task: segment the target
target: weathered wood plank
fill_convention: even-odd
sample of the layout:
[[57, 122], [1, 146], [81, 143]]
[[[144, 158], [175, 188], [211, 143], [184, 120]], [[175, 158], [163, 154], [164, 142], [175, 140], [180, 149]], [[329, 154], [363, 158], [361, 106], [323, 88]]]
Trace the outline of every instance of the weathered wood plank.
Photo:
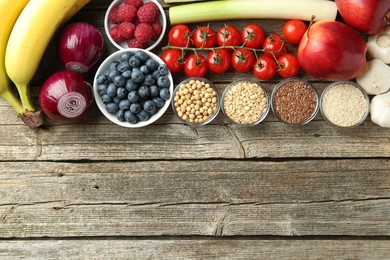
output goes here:
[[361, 157], [390, 157], [389, 129], [379, 127], [368, 121], [358, 127], [349, 129], [341, 129], [330, 125], [322, 120], [314, 121], [307, 125], [300, 127], [287, 126], [280, 122], [266, 121], [257, 126], [249, 128], [227, 125], [221, 113], [215, 124], [194, 128], [179, 123], [173, 114], [168, 114], [150, 126], [139, 129], [129, 129], [114, 125], [99, 113], [94, 120], [91, 113], [91, 122], [86, 124], [54, 125], [34, 130], [29, 129], [22, 124], [11, 125], [12, 117], [8, 124], [0, 125], [0, 160], [115, 160], [119, 159], [128, 160], [143, 159], [147, 160], [160, 159], [194, 159], [217, 158], [289, 158], [310, 157], [314, 158]]
[[0, 241], [0, 258], [5, 259], [90, 259], [212, 259], [368, 259], [390, 259], [390, 241], [384, 240], [296, 240], [252, 240], [236, 239], [232, 240], [212, 239], [197, 240], [193, 239], [153, 240], [114, 239], [116, 240], [70, 240], [14, 241]]
[[45, 237], [110, 236], [206, 235], [211, 236], [265, 235], [298, 236], [311, 235], [390, 236], [390, 176], [388, 160], [340, 160], [333, 163], [329, 161], [278, 162], [216, 161], [197, 161], [76, 164], [58, 163], [24, 163], [24, 167], [16, 163], [1, 163], [0, 174], [0, 237]]

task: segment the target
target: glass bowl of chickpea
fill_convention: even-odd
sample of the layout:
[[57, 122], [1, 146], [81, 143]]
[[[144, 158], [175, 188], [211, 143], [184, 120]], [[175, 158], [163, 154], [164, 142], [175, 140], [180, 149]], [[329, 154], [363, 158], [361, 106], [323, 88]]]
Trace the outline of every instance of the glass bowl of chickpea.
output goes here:
[[172, 107], [176, 116], [186, 124], [195, 126], [206, 125], [215, 119], [220, 110], [220, 101], [218, 92], [212, 82], [204, 78], [192, 77], [193, 78], [188, 78], [179, 83], [174, 90], [172, 101]]

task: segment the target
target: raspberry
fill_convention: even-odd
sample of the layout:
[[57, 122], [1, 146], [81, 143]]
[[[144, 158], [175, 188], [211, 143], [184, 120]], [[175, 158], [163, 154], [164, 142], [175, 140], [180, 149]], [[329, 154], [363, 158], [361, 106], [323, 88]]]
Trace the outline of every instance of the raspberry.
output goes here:
[[148, 6], [151, 8], [155, 9], [156, 12], [159, 12], [159, 8], [158, 7], [155, 3], [151, 2], [148, 2], [143, 5]]
[[109, 17], [108, 18], [111, 23], [115, 24], [119, 23], [118, 11], [119, 7], [117, 6], [113, 6], [109, 14]]
[[129, 39], [133, 37], [134, 35], [135, 28], [136, 28], [134, 24], [130, 22], [122, 22], [119, 26], [121, 36], [125, 39]]
[[131, 22], [136, 17], [137, 13], [137, 8], [132, 5], [122, 4], [123, 5], [119, 6], [118, 13], [118, 18], [120, 22]]
[[141, 0], [125, 0], [124, 3], [129, 5], [133, 5], [134, 6], [138, 9], [143, 5], [143, 1]]
[[150, 24], [154, 22], [158, 16], [159, 14], [159, 10], [157, 6], [152, 2], [148, 2], [148, 3], [139, 8], [137, 12], [137, 16], [141, 22], [142, 23], [148, 23]]
[[121, 29], [120, 31], [119, 25], [116, 25], [112, 27], [110, 31], [110, 35], [113, 40], [118, 43], [122, 42], [124, 40], [122, 36], [121, 35]]
[[127, 42], [129, 48], [140, 48], [142, 49], [146, 47], [146, 43], [142, 43], [138, 41], [136, 40], [138, 39], [133, 38], [131, 40], [130, 38]]
[[152, 40], [157, 40], [159, 37], [162, 31], [162, 25], [157, 21], [156, 21], [151, 24], [153, 31]]
[[152, 39], [153, 31], [152, 26], [148, 24], [145, 23], [141, 23], [137, 25], [135, 30], [134, 35], [138, 42], [145, 43]]

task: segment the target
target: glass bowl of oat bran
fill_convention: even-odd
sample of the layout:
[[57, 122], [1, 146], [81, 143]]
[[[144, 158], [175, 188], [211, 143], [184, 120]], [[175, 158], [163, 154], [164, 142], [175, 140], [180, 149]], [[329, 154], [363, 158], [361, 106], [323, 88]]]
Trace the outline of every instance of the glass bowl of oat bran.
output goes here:
[[233, 123], [246, 126], [253, 126], [258, 124], [266, 118], [270, 108], [270, 104], [268, 95], [263, 86], [259, 82], [241, 80], [233, 82], [227, 86], [222, 95], [221, 100], [221, 108], [224, 115]]
[[320, 111], [325, 120], [334, 125], [340, 127], [354, 127], [359, 125], [365, 121], [369, 113], [370, 101], [368, 95], [363, 88], [353, 81], [341, 81], [332, 83], [325, 88], [321, 96], [320, 103]]
[[305, 125], [314, 119], [319, 110], [319, 100], [317, 92], [313, 85], [304, 79], [293, 77], [282, 81], [274, 87], [271, 97], [271, 108], [276, 117], [281, 121], [289, 125]]

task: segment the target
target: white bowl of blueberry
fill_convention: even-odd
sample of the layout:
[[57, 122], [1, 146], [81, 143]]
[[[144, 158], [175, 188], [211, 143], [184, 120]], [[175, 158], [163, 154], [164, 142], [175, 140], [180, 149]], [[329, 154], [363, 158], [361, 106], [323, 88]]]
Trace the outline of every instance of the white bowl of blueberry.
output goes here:
[[173, 79], [171, 74], [165, 63], [154, 53], [141, 49], [131, 48], [117, 51], [106, 58], [99, 67], [95, 76], [93, 86], [95, 102], [100, 110], [109, 120], [118, 125], [131, 128], [142, 127], [150, 124], [154, 122], [162, 116], [170, 105], [173, 91]]

